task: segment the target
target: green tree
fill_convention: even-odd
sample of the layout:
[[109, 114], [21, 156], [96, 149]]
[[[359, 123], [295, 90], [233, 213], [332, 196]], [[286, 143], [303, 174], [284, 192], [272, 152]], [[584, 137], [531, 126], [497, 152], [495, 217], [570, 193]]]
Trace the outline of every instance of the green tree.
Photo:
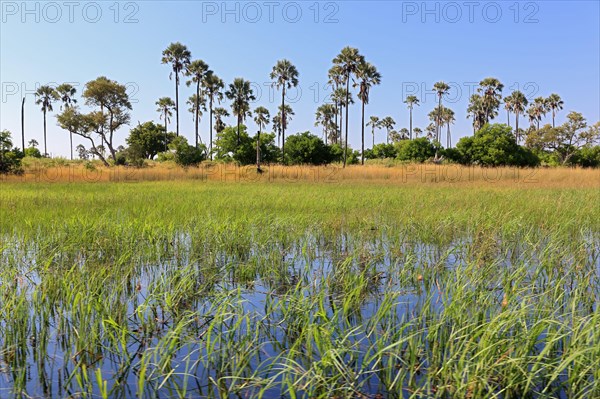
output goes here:
[[420, 162], [424, 162], [434, 157], [438, 149], [435, 144], [431, 142], [426, 138], [416, 138], [412, 140], [403, 140], [396, 144], [397, 159], [403, 161]]
[[510, 114], [513, 110], [513, 100], [512, 95], [508, 95], [503, 99], [504, 103], [504, 107], [507, 112], [507, 124], [510, 128]]
[[436, 120], [436, 136], [435, 140], [439, 142], [441, 133], [441, 124], [442, 120], [441, 119], [442, 101], [442, 97], [449, 92], [450, 86], [444, 82], [440, 81], [435, 83], [433, 87], [434, 91], [437, 93], [439, 102], [437, 110], [438, 110], [438, 114]]
[[206, 159], [205, 156], [206, 148], [202, 145], [197, 147], [189, 144], [186, 138], [182, 136], [178, 137], [176, 136], [173, 140], [169, 146], [175, 153], [174, 159], [177, 164], [184, 167], [197, 165]]
[[[208, 149], [209, 154], [211, 161], [213, 158], [213, 109], [214, 103], [216, 100], [219, 104], [223, 98], [223, 92], [224, 84], [222, 80], [211, 71], [208, 71], [204, 78], [203, 86], [209, 103], [209, 113], [210, 133]], [[228, 116], [227, 114], [222, 116]]]
[[381, 75], [372, 63], [362, 62], [358, 67], [355, 73], [358, 81], [359, 90], [358, 97], [361, 101], [361, 164], [364, 165], [364, 146], [365, 112], [365, 104], [369, 104], [369, 97], [371, 86], [378, 85], [381, 83]]
[[356, 73], [360, 65], [365, 62], [364, 57], [360, 55], [358, 49], [350, 47], [344, 47], [341, 51], [333, 60], [334, 64], [339, 66], [346, 81], [346, 98], [345, 105], [346, 103], [345, 116], [345, 149], [343, 153], [344, 156], [343, 167], [345, 167], [347, 162], [348, 146], [348, 122], [349, 98], [350, 88], [349, 86], [352, 75]]
[[[175, 108], [175, 104], [170, 97], [160, 97], [156, 102], [157, 107], [157, 111], [160, 115], [160, 119], [164, 119], [164, 131], [168, 133], [168, 124], [170, 121], [170, 117], [172, 116], [172, 112]], [[165, 149], [166, 151], [166, 146]]]
[[11, 134], [11, 132], [7, 130], [2, 130], [0, 133], [0, 174], [19, 173], [21, 172], [21, 161], [25, 154], [17, 148], [13, 148], [13, 144]]
[[237, 117], [238, 140], [238, 144], [240, 144], [240, 132], [241, 126], [247, 116], [251, 116], [250, 107], [250, 101], [254, 101], [256, 99], [254, 95], [249, 81], [247, 81], [242, 78], [235, 78], [233, 83], [229, 85], [229, 89], [225, 94], [232, 102], [231, 106], [233, 115]]
[[315, 116], [316, 119], [315, 126], [321, 125], [323, 128], [323, 132], [325, 139], [325, 144], [328, 144], [328, 139], [331, 139], [331, 143], [335, 141], [335, 137], [337, 133], [337, 127], [334, 121], [336, 116], [336, 109], [334, 104], [327, 103], [329, 104], [323, 104], [317, 108]]
[[[336, 94], [342, 86], [344, 82], [344, 74], [342, 69], [340, 65], [333, 65], [328, 72], [328, 84], [331, 85], [332, 89], [331, 99], [334, 103], [335, 113], [334, 121], [337, 131], [335, 139], [331, 141], [337, 143], [341, 139], [342, 131], [341, 111], [342, 109], [340, 98], [340, 96]], [[338, 112], [340, 117], [338, 122]]]
[[201, 93], [201, 88], [209, 71], [208, 64], [201, 60], [195, 60], [186, 65], [185, 75], [192, 78], [185, 83], [188, 86], [195, 84], [196, 93], [189, 99], [193, 99], [192, 108], [195, 118], [195, 144], [198, 148], [199, 130], [199, 119], [201, 115], [201, 107], [205, 109], [205, 100], [204, 93]]
[[260, 106], [255, 109], [254, 114], [255, 115], [254, 119], [255, 123], [259, 126], [258, 136], [256, 142], [256, 161], [257, 169], [260, 170], [260, 138], [262, 131], [263, 127], [267, 125], [270, 121], [270, 115], [269, 111], [264, 107]]
[[515, 113], [515, 136], [518, 144], [520, 139], [519, 116], [524, 113], [526, 108], [528, 104], [528, 101], [526, 97], [522, 92], [517, 90], [511, 94], [512, 106], [512, 112]]
[[367, 124], [367, 126], [371, 126], [372, 132], [372, 148], [374, 148], [375, 144], [375, 129], [377, 129], [381, 128], [381, 122], [378, 116], [372, 116], [371, 115], [370, 120]]
[[471, 95], [469, 105], [467, 109], [467, 118], [473, 118], [473, 134], [482, 127], [485, 123], [485, 112], [483, 104], [483, 98], [478, 94]]
[[414, 134], [414, 138], [418, 138], [423, 132], [421, 128], [417, 127], [416, 126], [413, 130]]
[[226, 127], [226, 125], [223, 120], [224, 117], [229, 117], [230, 115], [228, 111], [224, 108], [220, 107], [218, 107], [214, 109], [215, 122], [215, 130], [217, 134], [222, 132]]
[[[76, 88], [70, 84], [67, 83], [63, 83], [56, 88], [56, 91], [59, 97], [62, 102], [64, 107], [68, 107], [72, 105], [77, 103], [77, 101], [74, 97], [76, 93]], [[70, 133], [70, 159], [73, 160], [73, 136], [72, 132], [68, 132]]]
[[[64, 109], [56, 118], [60, 127], [66, 130], [82, 137], [90, 141], [91, 145], [89, 153], [98, 156], [105, 166], [110, 166], [103, 154], [101, 143], [105, 141], [101, 138], [106, 134], [105, 129], [107, 122], [107, 117], [105, 113], [101, 111], [94, 111], [88, 114], [81, 114], [75, 106]], [[94, 139], [94, 135], [98, 135], [101, 140], [98, 144]]]
[[247, 133], [246, 125], [240, 125], [239, 144], [238, 139], [237, 128], [229, 126], [225, 128], [222, 132], [218, 133], [215, 145], [216, 152], [215, 159], [223, 161], [234, 161], [242, 165], [250, 165], [256, 162], [256, 152], [255, 145], [257, 139], [260, 143], [260, 152], [262, 156], [262, 163], [269, 163], [279, 160], [280, 153], [274, 142], [274, 134], [261, 134], [259, 140], [258, 135], [254, 137], [250, 137]]
[[479, 84], [478, 92], [481, 96], [484, 115], [484, 122], [488, 123], [497, 116], [502, 97], [503, 84], [496, 78], [489, 77], [482, 80]]
[[41, 109], [43, 113], [43, 120], [44, 142], [44, 156], [48, 156], [47, 147], [47, 139], [46, 116], [47, 112], [53, 111], [52, 103], [58, 100], [59, 96], [55, 89], [47, 85], [45, 85], [38, 88], [35, 93], [36, 100], [36, 104], [41, 105]]
[[414, 106], [419, 106], [419, 99], [414, 95], [410, 95], [408, 96], [407, 96], [404, 102], [407, 106], [409, 110], [410, 118], [409, 135], [409, 137], [412, 141], [413, 137], [413, 110]]
[[140, 158], [149, 159], [153, 159], [157, 154], [165, 149], [176, 137], [174, 133], [166, 133], [164, 127], [151, 121], [140, 124], [132, 129], [126, 141], [131, 150], [132, 155]]
[[318, 137], [307, 132], [289, 136], [287, 139], [288, 152], [286, 156], [289, 163], [294, 164], [305, 164], [320, 165], [328, 163], [331, 161], [331, 155], [330, 148]]
[[200, 119], [203, 115], [203, 111], [206, 111], [206, 98], [202, 94], [199, 98], [196, 94], [192, 94], [194, 95], [190, 96], [186, 103], [191, 107], [187, 110], [192, 114], [194, 118], [194, 122], [196, 126], [195, 133], [196, 137], [195, 138], [195, 146], [198, 147], [199, 143], [199, 139], [201, 143], [201, 139], [198, 132], [198, 124], [200, 121]]
[[552, 114], [552, 126], [555, 127], [555, 118], [557, 111], [562, 110], [563, 108], [564, 103], [560, 96], [557, 94], [551, 94], [546, 101], [547, 106], [551, 110]]
[[282, 89], [282, 101], [280, 109], [282, 113], [280, 120], [281, 125], [282, 143], [282, 162], [285, 162], [285, 138], [286, 120], [285, 93], [286, 89], [289, 89], [298, 85], [298, 78], [299, 74], [295, 66], [287, 59], [277, 61], [270, 74], [270, 77], [273, 81], [274, 86]]
[[[129, 112], [132, 108], [125, 86], [107, 78], [102, 76], [86, 84], [83, 94], [86, 105], [99, 107], [102, 114], [105, 115], [105, 122], [98, 126], [102, 128], [99, 134], [103, 143], [109, 150], [114, 161], [116, 162], [116, 152], [113, 141], [114, 134], [118, 129], [124, 125], [128, 125], [130, 121], [130, 116]], [[98, 122], [103, 118], [97, 117], [95, 122]]]
[[162, 58], [161, 60], [162, 64], [170, 64], [173, 72], [169, 75], [171, 80], [172, 74], [175, 73], [175, 89], [176, 97], [175, 101], [176, 119], [176, 135], [179, 136], [179, 87], [180, 79], [179, 74], [187, 68], [190, 63], [191, 53], [186, 46], [178, 42], [170, 44], [162, 53]]
[[394, 128], [396, 121], [395, 123], [394, 119], [388, 116], [384, 118], [381, 122], [381, 127], [385, 128], [387, 132], [386, 141], [387, 144], [389, 144], [391, 130]]

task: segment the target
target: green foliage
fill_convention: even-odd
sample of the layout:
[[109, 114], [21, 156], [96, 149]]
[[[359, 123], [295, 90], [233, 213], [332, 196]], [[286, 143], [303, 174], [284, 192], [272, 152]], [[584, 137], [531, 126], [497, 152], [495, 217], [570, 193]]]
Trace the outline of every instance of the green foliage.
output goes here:
[[[222, 132], [218, 133], [215, 145], [216, 153], [215, 159], [227, 162], [236, 162], [242, 165], [254, 164], [256, 161], [256, 144], [257, 136], [251, 137], [247, 134], [247, 129], [245, 125], [240, 125], [240, 143], [238, 146], [237, 127], [228, 126]], [[275, 162], [279, 157], [279, 149], [275, 146], [274, 141], [275, 135], [264, 133], [260, 135], [260, 144], [259, 144], [262, 162], [266, 163]]]
[[28, 157], [38, 158], [42, 158], [42, 154], [41, 153], [37, 148], [33, 147], [28, 147], [27, 149], [26, 147], [24, 154]]
[[132, 159], [137, 159], [141, 158], [146, 159], [152, 159], [160, 152], [165, 150], [171, 142], [175, 139], [176, 135], [173, 133], [165, 133], [165, 127], [150, 121], [143, 124], [140, 124], [131, 130], [129, 137], [125, 140], [129, 146], [128, 151], [128, 157]]
[[535, 166], [539, 164], [539, 159], [534, 153], [527, 149], [518, 145], [509, 127], [502, 124], [486, 124], [483, 128], [476, 132], [473, 137], [462, 137], [457, 144], [456, 148], [460, 154], [459, 161], [464, 164], [477, 164], [487, 166]]
[[331, 154], [330, 147], [325, 144], [319, 137], [311, 134], [309, 131], [289, 136], [286, 140], [286, 162], [293, 164], [307, 164], [320, 165], [328, 163], [331, 161]]
[[397, 154], [397, 147], [392, 144], [381, 143], [376, 145], [371, 149], [365, 150], [365, 158], [370, 159], [377, 159], [396, 158]]
[[403, 140], [395, 144], [398, 160], [405, 161], [424, 162], [435, 156], [436, 149], [439, 149], [439, 144], [437, 147], [426, 138], [419, 138], [412, 140]]
[[577, 165], [584, 167], [593, 167], [595, 168], [600, 167], [600, 146], [596, 145], [597, 146], [587, 146], [582, 148], [574, 154], [572, 161], [571, 159], [572, 164]]
[[16, 147], [11, 149], [12, 145], [11, 133], [7, 130], [0, 131], [0, 174], [17, 173], [21, 173], [21, 161], [25, 155]]
[[206, 159], [206, 148], [204, 145], [197, 147], [190, 145], [185, 137], [181, 136], [175, 138], [169, 146], [170, 149], [175, 150], [174, 159], [177, 164], [181, 166], [189, 166], [196, 165], [200, 163]]
[[[331, 162], [343, 162], [344, 150], [343, 146], [340, 144], [334, 144], [330, 147], [331, 157]], [[360, 152], [352, 150], [348, 145], [347, 152], [347, 159], [346, 164], [358, 164], [360, 160]]]

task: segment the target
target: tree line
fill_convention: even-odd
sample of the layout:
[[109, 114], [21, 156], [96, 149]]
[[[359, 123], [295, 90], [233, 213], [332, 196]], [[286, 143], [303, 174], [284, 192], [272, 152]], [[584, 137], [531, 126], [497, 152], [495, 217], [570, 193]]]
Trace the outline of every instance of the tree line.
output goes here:
[[[391, 116], [381, 117], [371, 115], [365, 120], [366, 107], [369, 103], [372, 87], [381, 84], [382, 75], [356, 48], [346, 47], [334, 58], [327, 75], [332, 88], [331, 101], [318, 107], [315, 114], [315, 126], [322, 128], [322, 139], [307, 132], [286, 138], [286, 130], [295, 112], [286, 101], [286, 91], [299, 85], [298, 69], [287, 59], [278, 60], [269, 75], [275, 88], [281, 92], [281, 102], [274, 116], [263, 105], [251, 110], [251, 103], [256, 100], [250, 81], [240, 77], [228, 85], [211, 70], [204, 60], [193, 60], [189, 48], [178, 42], [169, 45], [162, 53], [161, 62], [169, 66], [175, 87], [175, 100], [167, 96], [157, 99], [156, 104], [162, 126], [151, 121], [131, 128], [127, 148], [115, 146], [115, 134], [122, 126], [130, 124], [132, 107], [125, 85], [102, 76], [85, 84], [81, 99], [91, 112], [84, 113], [80, 109], [75, 87], [66, 83], [54, 88], [47, 85], [39, 87], [34, 96], [43, 114], [44, 151], [41, 155], [35, 145], [25, 148], [24, 120], [22, 120], [22, 155], [47, 156], [47, 115], [58, 102], [61, 110], [56, 117], [59, 126], [69, 133], [71, 159], [73, 159], [73, 135], [78, 135], [88, 142], [89, 150], [80, 144], [77, 148], [79, 158], [97, 157], [104, 165], [129, 163], [139, 165], [143, 159], [173, 160], [188, 165], [208, 159], [252, 163], [270, 162], [289, 163], [303, 162], [314, 163], [341, 162], [344, 167], [349, 163], [365, 163], [365, 159], [394, 158], [404, 161], [421, 161], [501, 164], [506, 162], [525, 165], [546, 164], [582, 164], [594, 166], [600, 164], [598, 123], [588, 126], [584, 117], [576, 112], [570, 112], [564, 125], [556, 126], [555, 117], [564, 107], [564, 101], [555, 93], [546, 98], [539, 97], [530, 102], [521, 91], [516, 90], [503, 97], [503, 84], [496, 78], [484, 78], [468, 103], [467, 117], [472, 119], [473, 135], [462, 139], [453, 148], [451, 126], [456, 120], [456, 113], [442, 102], [451, 87], [442, 81], [432, 85], [438, 100], [436, 106], [428, 115], [429, 123], [424, 130], [413, 125], [413, 109], [421, 104], [418, 97], [410, 95], [403, 99], [408, 111], [409, 126], [396, 130], [396, 122]], [[180, 88], [182, 79], [194, 91], [186, 102], [194, 118], [194, 142], [190, 145], [180, 133]], [[361, 149], [355, 152], [348, 145], [350, 104], [354, 104], [353, 93], [361, 103]], [[497, 156], [493, 161], [480, 154], [466, 154], [481, 140], [489, 152], [502, 146], [503, 150], [512, 152], [512, 157]], [[209, 140], [204, 145], [199, 130], [199, 124], [204, 112], [209, 112]], [[231, 114], [220, 104], [225, 99], [229, 100], [231, 113], [237, 120], [233, 130], [223, 120]], [[245, 123], [250, 116], [258, 126], [258, 133], [253, 138], [247, 134]], [[507, 118], [503, 128], [489, 125], [498, 120], [501, 106], [506, 110]], [[386, 143], [375, 145], [375, 132], [385, 129]], [[365, 128], [371, 128], [371, 149], [365, 149]], [[530, 125], [524, 129], [518, 124], [525, 115]], [[175, 133], [169, 132], [169, 125], [175, 112]], [[541, 126], [542, 119], [549, 114], [553, 123]], [[272, 133], [263, 132], [272, 124]]]

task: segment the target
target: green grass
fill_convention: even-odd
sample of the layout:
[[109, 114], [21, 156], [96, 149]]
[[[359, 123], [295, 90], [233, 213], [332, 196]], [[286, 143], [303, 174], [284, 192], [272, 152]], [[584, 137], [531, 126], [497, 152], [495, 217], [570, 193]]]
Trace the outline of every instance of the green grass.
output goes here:
[[219, 397], [238, 394], [245, 397], [358, 397], [379, 394], [391, 397], [524, 398], [590, 398], [600, 396], [600, 237], [598, 191], [594, 188], [519, 187], [474, 185], [343, 183], [213, 183], [188, 181], [144, 183], [68, 183], [46, 184], [2, 183], [0, 217], [0, 396], [151, 397]]

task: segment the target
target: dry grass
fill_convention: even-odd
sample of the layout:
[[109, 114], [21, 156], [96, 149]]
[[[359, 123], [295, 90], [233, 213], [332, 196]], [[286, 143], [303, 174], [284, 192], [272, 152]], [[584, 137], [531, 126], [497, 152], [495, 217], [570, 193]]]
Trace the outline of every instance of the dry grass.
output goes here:
[[454, 165], [413, 164], [389, 166], [378, 165], [350, 166], [344, 169], [339, 165], [317, 166], [285, 166], [277, 165], [263, 166], [263, 174], [258, 174], [254, 165], [244, 166], [215, 163], [205, 163], [198, 167], [182, 168], [170, 163], [162, 164], [152, 164], [145, 168], [115, 167], [108, 168], [99, 166], [89, 168], [78, 162], [66, 162], [61, 165], [37, 163], [27, 165], [22, 176], [3, 176], [2, 181], [19, 182], [117, 182], [194, 180], [232, 182], [311, 182], [320, 183], [369, 182], [405, 185], [425, 184], [489, 186], [534, 188], [549, 187], [580, 188], [600, 188], [600, 169], [564, 168], [544, 168], [526, 169], [507, 167], [494, 168], [470, 167]]

